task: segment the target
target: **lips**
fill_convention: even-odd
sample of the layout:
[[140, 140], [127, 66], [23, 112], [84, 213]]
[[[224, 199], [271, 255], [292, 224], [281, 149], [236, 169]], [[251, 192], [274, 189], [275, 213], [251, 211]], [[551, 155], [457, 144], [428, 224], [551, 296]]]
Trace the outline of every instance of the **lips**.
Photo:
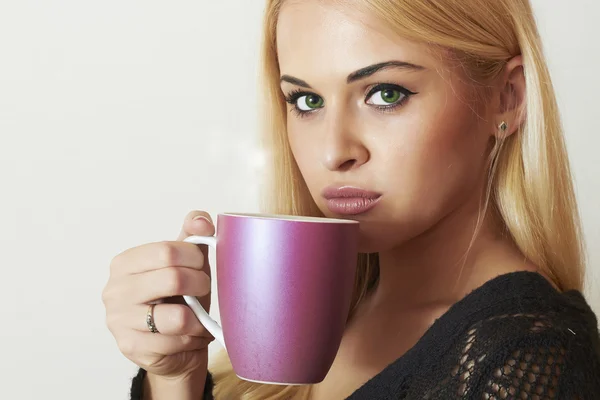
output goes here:
[[358, 215], [366, 212], [372, 209], [377, 203], [381, 197], [381, 194], [376, 192], [366, 190], [359, 188], [347, 186], [340, 187], [328, 187], [321, 193], [326, 202], [327, 206], [330, 211], [336, 214], [343, 215]]

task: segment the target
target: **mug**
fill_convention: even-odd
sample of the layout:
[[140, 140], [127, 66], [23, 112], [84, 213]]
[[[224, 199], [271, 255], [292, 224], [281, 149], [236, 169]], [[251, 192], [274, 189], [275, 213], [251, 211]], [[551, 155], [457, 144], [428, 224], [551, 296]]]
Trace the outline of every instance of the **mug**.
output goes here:
[[235, 373], [243, 380], [266, 384], [299, 385], [319, 383], [325, 378], [334, 360], [340, 345], [351, 303], [357, 263], [359, 222], [351, 220], [277, 215], [224, 213], [218, 215], [215, 237], [191, 236], [183, 240], [190, 243], [208, 245], [216, 249], [216, 269], [218, 296], [222, 327], [211, 318], [194, 296], [182, 296], [203, 325], [227, 351]]

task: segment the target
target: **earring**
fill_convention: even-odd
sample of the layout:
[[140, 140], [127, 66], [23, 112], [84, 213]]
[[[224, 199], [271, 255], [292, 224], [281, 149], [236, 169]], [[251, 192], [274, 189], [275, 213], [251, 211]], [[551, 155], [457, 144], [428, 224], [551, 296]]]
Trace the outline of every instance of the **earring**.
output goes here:
[[508, 128], [508, 126], [506, 122], [504, 121], [502, 121], [498, 128], [499, 128], [500, 131], [505, 132]]

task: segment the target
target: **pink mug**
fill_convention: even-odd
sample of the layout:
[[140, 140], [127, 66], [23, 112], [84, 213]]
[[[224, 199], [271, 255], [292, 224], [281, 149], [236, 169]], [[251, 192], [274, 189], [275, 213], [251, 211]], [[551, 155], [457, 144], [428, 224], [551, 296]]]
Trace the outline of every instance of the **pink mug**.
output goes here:
[[227, 213], [218, 215], [215, 237], [190, 236], [185, 242], [209, 245], [216, 249], [216, 278], [222, 327], [213, 320], [192, 295], [183, 297], [203, 325], [227, 351], [234, 370], [239, 378], [249, 381], [268, 384], [295, 385], [319, 383], [326, 377], [339, 348], [349, 311], [356, 270], [359, 222], [351, 220], [273, 215]]

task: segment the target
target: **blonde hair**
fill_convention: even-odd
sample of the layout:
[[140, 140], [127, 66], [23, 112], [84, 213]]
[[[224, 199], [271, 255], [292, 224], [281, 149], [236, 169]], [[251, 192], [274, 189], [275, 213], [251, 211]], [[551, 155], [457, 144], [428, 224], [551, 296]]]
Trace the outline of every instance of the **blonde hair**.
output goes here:
[[[522, 54], [526, 81], [525, 118], [517, 133], [498, 141], [491, 152], [493, 173], [489, 183], [488, 198], [494, 210], [499, 214], [508, 234], [526, 258], [536, 265], [562, 290], [583, 289], [584, 268], [583, 243], [578, 212], [556, 99], [543, 53], [542, 46], [529, 0], [441, 0], [434, 2], [427, 0], [361, 0], [351, 4], [363, 7], [403, 37], [439, 50], [448, 50], [455, 55], [471, 78], [483, 86], [502, 72], [508, 60]], [[265, 211], [284, 214], [321, 216], [309, 193], [291, 152], [286, 133], [286, 107], [280, 88], [275, 32], [278, 15], [284, 0], [268, 0], [265, 12], [262, 49], [262, 86], [259, 92], [264, 102], [264, 143], [269, 155], [271, 179]], [[210, 366], [215, 382], [215, 398], [252, 400], [309, 398], [310, 387], [262, 385], [239, 380], [232, 369], [227, 356], [223, 351]], [[377, 254], [360, 254], [353, 300], [353, 310], [377, 282], [379, 274]]]

